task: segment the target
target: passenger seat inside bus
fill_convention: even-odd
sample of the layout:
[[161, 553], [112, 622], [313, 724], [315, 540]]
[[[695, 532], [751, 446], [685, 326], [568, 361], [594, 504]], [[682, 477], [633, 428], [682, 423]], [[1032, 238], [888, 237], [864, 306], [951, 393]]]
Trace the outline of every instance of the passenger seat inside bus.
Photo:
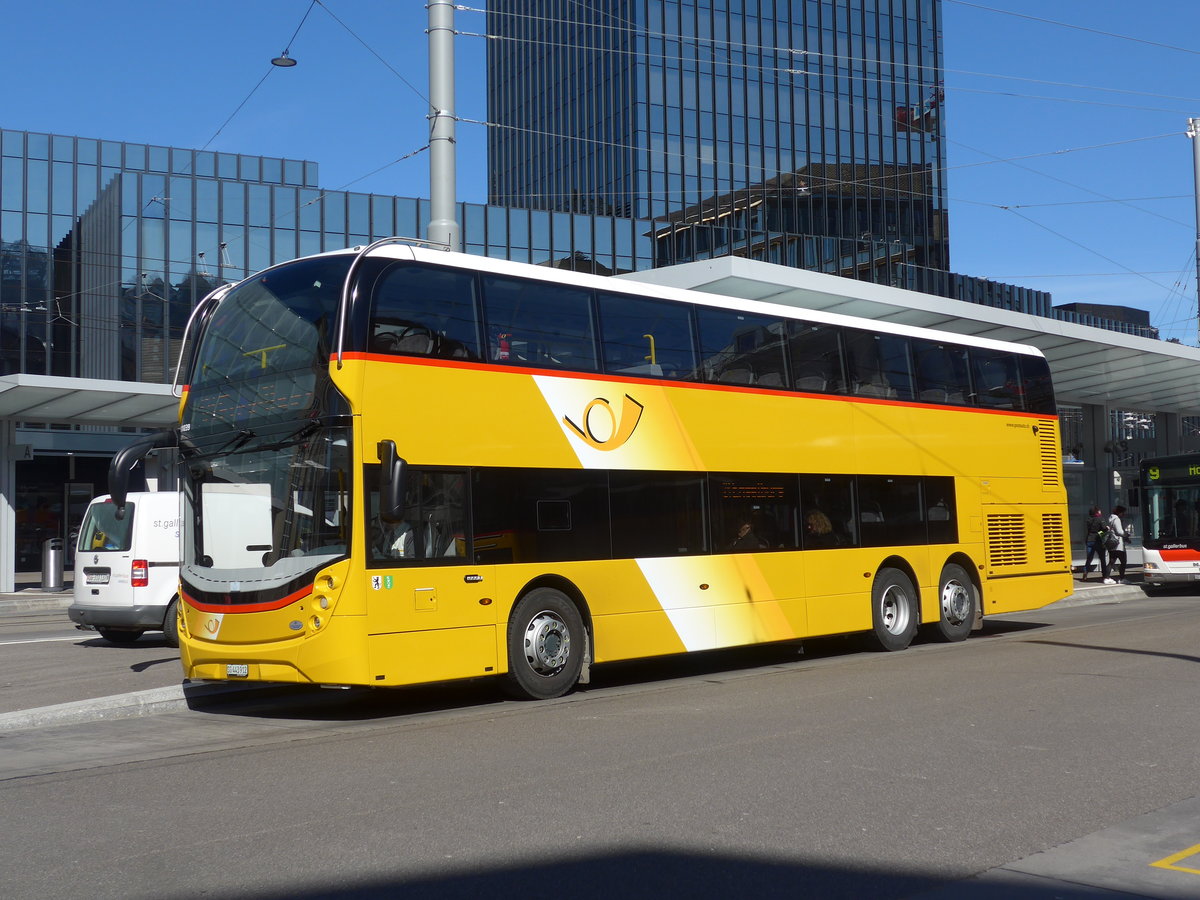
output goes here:
[[807, 374], [796, 377], [794, 384], [795, 388], [802, 391], [825, 392], [827, 388], [827, 381], [823, 376], [816, 374]]
[[861, 382], [855, 385], [855, 394], [860, 396], [891, 399], [897, 396], [896, 391], [889, 385], [877, 382]]

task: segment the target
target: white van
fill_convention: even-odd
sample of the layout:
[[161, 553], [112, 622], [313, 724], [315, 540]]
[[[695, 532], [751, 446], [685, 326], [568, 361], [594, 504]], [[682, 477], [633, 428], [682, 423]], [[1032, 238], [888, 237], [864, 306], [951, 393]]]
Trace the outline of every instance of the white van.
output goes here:
[[93, 629], [113, 643], [132, 643], [146, 631], [162, 630], [170, 646], [178, 646], [177, 613], [179, 576], [179, 494], [173, 491], [152, 493], [140, 492], [128, 494], [124, 517], [117, 518], [116, 507], [108, 494], [92, 499], [80, 528], [74, 564], [73, 601], [67, 611], [79, 628]]

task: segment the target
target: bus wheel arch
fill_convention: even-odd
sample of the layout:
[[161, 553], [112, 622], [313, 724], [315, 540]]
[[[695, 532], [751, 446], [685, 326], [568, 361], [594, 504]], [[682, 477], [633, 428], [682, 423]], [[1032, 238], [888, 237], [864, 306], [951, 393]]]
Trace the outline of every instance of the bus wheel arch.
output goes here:
[[591, 652], [590, 615], [582, 595], [574, 585], [564, 579], [551, 577], [534, 580], [521, 591], [509, 614], [506, 641], [508, 670], [503, 679], [504, 692], [521, 699], [551, 699], [565, 694], [577, 684], [587, 682]]
[[893, 557], [884, 561], [875, 574], [871, 591], [872, 629], [870, 635], [875, 646], [883, 651], [899, 651], [907, 648], [915, 637], [920, 623], [920, 597], [915, 574], [905, 560]]

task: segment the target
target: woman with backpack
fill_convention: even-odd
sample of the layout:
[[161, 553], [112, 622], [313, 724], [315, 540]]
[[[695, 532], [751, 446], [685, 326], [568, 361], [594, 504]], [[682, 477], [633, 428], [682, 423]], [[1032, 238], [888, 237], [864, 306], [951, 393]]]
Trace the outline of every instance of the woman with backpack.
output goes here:
[[[1125, 583], [1127, 560], [1125, 538], [1129, 535], [1122, 521], [1122, 517], [1126, 511], [1125, 507], [1118, 505], [1114, 509], [1107, 522], [1108, 533], [1105, 538], [1105, 548], [1108, 553], [1107, 563], [1102, 566], [1103, 584]], [[1111, 568], [1119, 562], [1119, 578], [1115, 580], [1109, 576]]]
[[1107, 573], [1107, 555], [1105, 545], [1105, 536], [1107, 528], [1104, 522], [1101, 510], [1096, 506], [1092, 506], [1089, 511], [1085, 528], [1086, 559], [1081, 580], [1086, 581], [1091, 570], [1093, 557], [1096, 557], [1102, 576]]

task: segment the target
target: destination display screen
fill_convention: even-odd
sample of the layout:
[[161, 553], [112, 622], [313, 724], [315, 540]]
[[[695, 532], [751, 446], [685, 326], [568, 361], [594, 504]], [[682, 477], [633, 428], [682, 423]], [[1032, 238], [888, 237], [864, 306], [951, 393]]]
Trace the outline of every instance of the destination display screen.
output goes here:
[[1200, 484], [1200, 453], [1196, 456], [1170, 460], [1154, 461], [1148, 461], [1143, 464], [1143, 477], [1148, 486], [1166, 484]]

